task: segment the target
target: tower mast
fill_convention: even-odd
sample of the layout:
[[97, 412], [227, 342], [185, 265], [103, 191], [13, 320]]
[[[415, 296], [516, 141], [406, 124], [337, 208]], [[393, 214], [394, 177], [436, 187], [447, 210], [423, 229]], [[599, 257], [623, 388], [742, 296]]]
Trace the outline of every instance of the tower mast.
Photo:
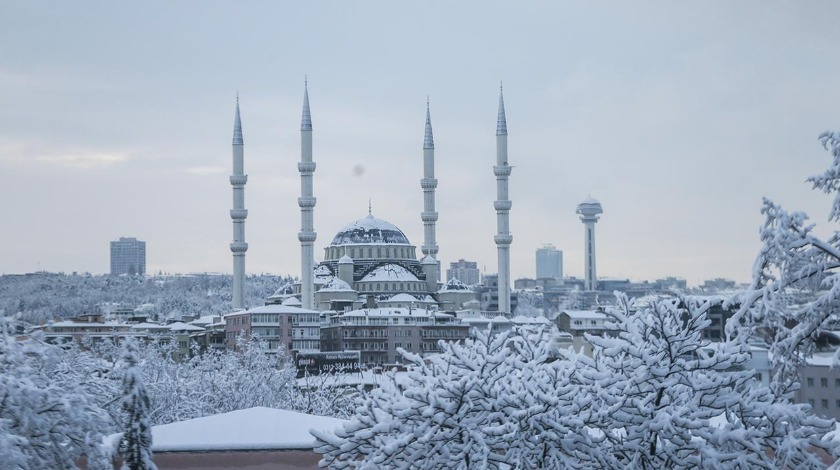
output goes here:
[[298, 238], [301, 244], [301, 301], [303, 308], [314, 309], [314, 243], [317, 237], [314, 227], [314, 208], [316, 204], [316, 199], [313, 195], [313, 176], [316, 166], [312, 159], [312, 126], [308, 93], [308, 81], [305, 79], [305, 85], [301, 126], [301, 160], [297, 166], [301, 177], [301, 196], [298, 200], [298, 204], [301, 210], [301, 229], [298, 234]]
[[244, 142], [241, 124], [238, 93], [237, 95], [234, 128], [232, 144], [233, 162], [233, 173], [230, 177], [230, 182], [233, 188], [233, 209], [229, 212], [233, 223], [233, 241], [230, 245], [230, 249], [233, 255], [233, 285], [232, 306], [234, 310], [244, 310], [245, 255], [249, 245], [245, 241], [244, 223], [248, 213], [244, 206], [244, 187], [248, 179], [244, 172]]
[[508, 181], [512, 167], [508, 164], [507, 145], [507, 130], [502, 88], [500, 84], [500, 93], [496, 135], [496, 150], [497, 160], [493, 170], [497, 181], [497, 198], [494, 202], [494, 206], [497, 216], [497, 235], [493, 238], [497, 246], [498, 266], [498, 312], [503, 313], [511, 313], [510, 286], [510, 246], [512, 239], [509, 228], [509, 213], [512, 206], [508, 192]]

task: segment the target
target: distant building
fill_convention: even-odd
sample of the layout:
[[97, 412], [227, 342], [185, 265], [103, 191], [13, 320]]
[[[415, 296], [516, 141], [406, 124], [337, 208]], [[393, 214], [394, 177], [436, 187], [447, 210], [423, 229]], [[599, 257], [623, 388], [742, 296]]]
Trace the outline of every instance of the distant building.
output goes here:
[[467, 285], [475, 285], [479, 284], [479, 275], [480, 273], [476, 262], [460, 259], [456, 262], [450, 262], [450, 268], [446, 271], [447, 280], [453, 279], [457, 279], [461, 282]]
[[562, 279], [563, 275], [562, 268], [562, 251], [558, 250], [551, 244], [547, 244], [536, 250], [536, 279], [545, 278]]
[[144, 275], [146, 271], [146, 243], [135, 238], [120, 237], [119, 240], [110, 242], [110, 275]]

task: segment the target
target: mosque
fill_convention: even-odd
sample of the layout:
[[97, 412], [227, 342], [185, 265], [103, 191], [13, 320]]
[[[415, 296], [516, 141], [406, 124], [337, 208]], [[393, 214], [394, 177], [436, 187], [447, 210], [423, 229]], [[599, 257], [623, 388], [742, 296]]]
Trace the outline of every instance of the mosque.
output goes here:
[[[313, 180], [316, 167], [312, 152], [312, 122], [307, 85], [305, 82], [301, 127], [301, 159], [297, 166], [301, 177], [301, 196], [297, 199], [301, 212], [301, 226], [298, 236], [301, 246], [301, 279], [299, 283], [281, 287], [266, 303], [287, 302], [292, 296], [299, 300], [300, 307], [310, 310], [350, 311], [365, 308], [416, 308], [431, 311], [455, 311], [476, 303], [476, 293], [456, 279], [441, 283], [436, 232], [435, 190], [438, 183], [434, 173], [434, 143], [429, 105], [427, 101], [423, 150], [424, 172], [420, 185], [424, 195], [424, 207], [419, 216], [424, 225], [424, 237], [418, 257], [417, 248], [396, 225], [374, 216], [369, 208], [367, 215], [344, 226], [324, 249], [323, 262], [315, 263], [314, 246], [317, 236], [313, 225], [314, 211], [317, 201], [313, 193]], [[509, 220], [508, 179], [511, 169], [507, 161], [507, 131], [503, 97], [500, 89], [497, 123], [497, 160], [493, 170], [497, 180], [497, 200], [493, 203], [497, 214], [498, 232], [494, 238], [499, 256], [499, 312], [510, 314], [510, 246]], [[244, 186], [248, 182], [243, 170], [244, 141], [237, 98], [233, 144], [234, 171], [230, 179], [234, 193], [234, 207], [231, 213], [234, 226], [234, 240], [231, 246], [234, 262], [233, 306], [235, 310], [244, 310], [244, 258], [247, 247], [244, 237], [244, 222], [248, 212], [244, 208]]]

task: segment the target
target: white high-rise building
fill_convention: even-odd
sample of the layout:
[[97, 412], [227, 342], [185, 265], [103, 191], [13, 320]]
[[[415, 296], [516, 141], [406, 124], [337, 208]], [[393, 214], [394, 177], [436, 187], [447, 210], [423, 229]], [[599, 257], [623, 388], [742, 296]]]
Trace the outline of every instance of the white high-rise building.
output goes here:
[[144, 275], [146, 270], [146, 245], [144, 241], [140, 241], [133, 237], [120, 237], [119, 240], [110, 242], [110, 273], [113, 275], [119, 275], [123, 274], [132, 275]]
[[563, 275], [562, 262], [563, 256], [562, 251], [556, 249], [555, 245], [547, 244], [536, 250], [536, 279], [547, 278], [562, 279]]

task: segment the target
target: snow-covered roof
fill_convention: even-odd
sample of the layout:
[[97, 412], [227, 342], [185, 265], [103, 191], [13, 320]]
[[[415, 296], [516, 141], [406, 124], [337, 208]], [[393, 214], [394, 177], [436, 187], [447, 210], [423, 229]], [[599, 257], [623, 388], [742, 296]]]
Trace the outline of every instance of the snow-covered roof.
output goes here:
[[101, 322], [83, 322], [79, 321], [65, 320], [66, 321], [53, 322], [48, 326], [55, 327], [85, 327], [90, 328], [97, 327], [110, 328], [114, 327], [127, 326], [127, 324], [118, 322], [108, 321], [103, 323]]
[[302, 306], [302, 302], [296, 297], [292, 296], [284, 300], [281, 304], [281, 305], [286, 306], [298, 306], [296, 307]]
[[[347, 421], [335, 418], [305, 414], [292, 411], [261, 407], [245, 409], [152, 427], [152, 452], [159, 452], [274, 450], [312, 450], [316, 445], [316, 439], [309, 433], [310, 429], [333, 432], [345, 425]], [[120, 434], [109, 436], [109, 442], [119, 442]]]
[[816, 353], [805, 361], [810, 365], [817, 366], [832, 367], [834, 360], [834, 352], [829, 352], [827, 353]]
[[386, 264], [376, 268], [365, 276], [360, 282], [391, 281], [418, 281], [419, 279], [415, 275], [405, 268], [399, 265], [393, 264]]
[[200, 327], [181, 322], [176, 322], [165, 326], [171, 331], [191, 331], [195, 332], [200, 331], [205, 331], [205, 328]]
[[319, 290], [319, 292], [350, 292], [355, 291], [348, 283], [344, 281], [337, 277], [334, 277]]
[[607, 315], [603, 313], [594, 311], [585, 311], [569, 310], [565, 310], [560, 314], [566, 314], [569, 318], [577, 320], [582, 320], [591, 319], [595, 320], [600, 319], [606, 319]]
[[165, 330], [169, 329], [169, 325], [164, 325], [153, 323], [145, 322], [131, 325], [131, 330]]
[[250, 309], [245, 312], [250, 314], [271, 313], [288, 313], [292, 314], [305, 313], [318, 313], [320, 311], [301, 308], [294, 305], [300, 305], [299, 300], [297, 304], [291, 304], [287, 305], [285, 302], [279, 305], [275, 304], [261, 306]]
[[366, 244], [410, 244], [404, 233], [397, 227], [389, 222], [368, 215], [368, 216], [352, 222], [341, 229], [332, 240], [331, 245]]
[[437, 265], [438, 261], [430, 255], [428, 255], [421, 260], [421, 264], [425, 264], [424, 265], [428, 264]]
[[339, 258], [338, 263], [341, 264], [351, 264], [353, 263], [353, 259], [349, 256], [346, 254], [343, 255], [343, 256]]
[[456, 278], [452, 278], [437, 292], [451, 292], [464, 291], [468, 292], [472, 290], [465, 284]]
[[546, 318], [542, 316], [530, 317], [519, 315], [511, 319], [512, 322], [519, 325], [531, 324], [548, 325], [552, 322]]
[[200, 326], [204, 326], [212, 324], [217, 321], [218, 317], [217, 315], [207, 315], [199, 317], [198, 319], [189, 322], [189, 324]]
[[486, 317], [478, 315], [471, 315], [460, 318], [465, 323], [471, 324], [475, 323], [479, 324], [483, 323], [490, 324], [488, 323], [506, 324], [511, 323], [511, 320], [501, 315], [493, 317]]
[[389, 318], [414, 317], [429, 317], [450, 318], [454, 317], [450, 314], [437, 312], [416, 308], [375, 308], [371, 309], [365, 309], [349, 311], [336, 316], [341, 318], [358, 317], [385, 317]]

